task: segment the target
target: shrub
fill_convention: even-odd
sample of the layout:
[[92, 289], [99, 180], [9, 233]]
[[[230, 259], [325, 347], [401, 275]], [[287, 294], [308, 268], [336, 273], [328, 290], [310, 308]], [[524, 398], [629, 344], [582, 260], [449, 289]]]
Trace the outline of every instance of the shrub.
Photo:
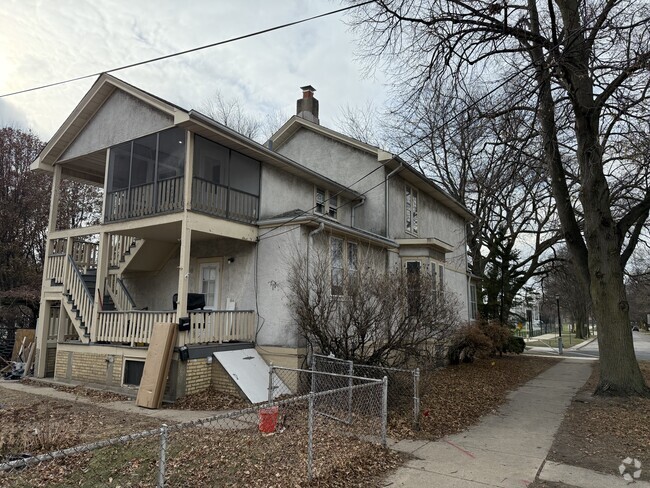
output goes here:
[[469, 325], [460, 329], [452, 338], [448, 351], [448, 359], [450, 364], [458, 364], [462, 362], [468, 363], [473, 361], [475, 357], [490, 354], [494, 347], [492, 342], [479, 326], [475, 325]]
[[483, 322], [478, 324], [468, 325], [460, 329], [452, 338], [448, 351], [448, 359], [450, 364], [458, 364], [462, 362], [471, 362], [477, 357], [483, 357], [492, 356], [496, 354], [510, 353], [521, 354], [525, 349], [525, 343], [522, 338], [513, 336], [511, 330], [505, 326], [495, 322]]
[[511, 335], [508, 340], [506, 348], [503, 352], [509, 353], [520, 354], [524, 352], [525, 348], [525, 342], [522, 337], [518, 337]]

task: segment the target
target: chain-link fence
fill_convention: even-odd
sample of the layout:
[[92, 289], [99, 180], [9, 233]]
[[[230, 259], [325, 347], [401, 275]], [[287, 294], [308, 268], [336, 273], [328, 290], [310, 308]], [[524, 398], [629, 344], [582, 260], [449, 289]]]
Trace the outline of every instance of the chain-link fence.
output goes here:
[[365, 378], [380, 379], [386, 377], [388, 381], [388, 409], [389, 415], [399, 415], [412, 416], [412, 424], [415, 429], [419, 429], [420, 407], [420, 394], [419, 390], [420, 376], [420, 368], [408, 369], [362, 365], [349, 360], [339, 359], [335, 357], [313, 354], [311, 366], [313, 371], [339, 374]]
[[269, 375], [269, 401], [244, 409], [221, 413], [202, 420], [176, 424], [39, 455], [5, 460], [0, 465], [0, 487], [4, 477], [11, 486], [34, 486], [64, 473], [67, 484], [83, 486], [289, 486], [306, 479], [327, 478], [332, 471], [352, 470], [362, 457], [352, 458], [349, 453], [357, 451], [360, 456], [386, 445], [386, 426], [388, 387], [386, 378], [372, 379], [270, 366]]

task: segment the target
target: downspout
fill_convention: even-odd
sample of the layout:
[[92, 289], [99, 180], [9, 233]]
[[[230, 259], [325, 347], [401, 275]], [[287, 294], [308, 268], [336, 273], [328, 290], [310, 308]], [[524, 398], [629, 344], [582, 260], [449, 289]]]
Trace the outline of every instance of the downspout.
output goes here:
[[[309, 233], [308, 238], [307, 248], [306, 267], [306, 271], [307, 285], [309, 288], [310, 262], [310, 253], [311, 245], [313, 238], [313, 236], [323, 231], [324, 229], [324, 223], [320, 221], [319, 227]], [[312, 289], [308, 288], [309, 298], [309, 302], [311, 302], [310, 298], [311, 294], [311, 290]]]
[[365, 204], [366, 196], [362, 194], [360, 202], [355, 205], [351, 208], [351, 227], [355, 228], [355, 209]]
[[[385, 177], [385, 237], [389, 239], [389, 195], [388, 180], [394, 175], [402, 169], [402, 163], [400, 160], [398, 168], [396, 168]], [[385, 268], [387, 272], [390, 266], [389, 259], [389, 253], [387, 249], [386, 253]]]
[[385, 237], [389, 238], [389, 195], [388, 180], [394, 175], [402, 169], [402, 162], [400, 161], [398, 167], [388, 174], [385, 178]]

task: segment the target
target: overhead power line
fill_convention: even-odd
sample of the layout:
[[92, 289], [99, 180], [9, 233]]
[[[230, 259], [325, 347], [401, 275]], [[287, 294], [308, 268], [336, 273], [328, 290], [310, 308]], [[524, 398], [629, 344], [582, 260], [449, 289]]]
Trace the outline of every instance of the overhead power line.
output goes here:
[[320, 14], [250, 33], [220, 41], [181, 51], [137, 62], [106, 70], [46, 84], [0, 95], [0, 99], [16, 95], [61, 85], [99, 76], [104, 73], [111, 73], [155, 62], [187, 54], [194, 52], [239, 41], [286, 28], [354, 9], [372, 3], [372, 0], [369, 0], [361, 3], [352, 5]]
[[[505, 86], [515, 79], [520, 73], [516, 72], [458, 112], [448, 120], [433, 130], [439, 130], [447, 128], [448, 124], [473, 108], [479, 103]], [[279, 228], [287, 225], [302, 217], [311, 213], [317, 207], [315, 205], [309, 209], [303, 211], [299, 214], [284, 222], [275, 225], [265, 232], [258, 236], [258, 240], [262, 240], [277, 237], [292, 230], [292, 229], [265, 237]], [[338, 192], [330, 197], [327, 201], [333, 200], [346, 190], [353, 191], [352, 187], [367, 178], [380, 169], [384, 168], [387, 162], [375, 168]], [[417, 138], [417, 139], [398, 153], [393, 157], [400, 157], [418, 144], [429, 137], [429, 133]], [[364, 196], [376, 188], [384, 184], [384, 180], [359, 194]], [[449, 140], [460, 132], [460, 128], [453, 133], [446, 133], [446, 140]], [[351, 204], [353, 201], [351, 200], [337, 207], [339, 209]], [[506, 103], [509, 101], [503, 99], [501, 103]], [[523, 68], [532, 67], [532, 63]]]

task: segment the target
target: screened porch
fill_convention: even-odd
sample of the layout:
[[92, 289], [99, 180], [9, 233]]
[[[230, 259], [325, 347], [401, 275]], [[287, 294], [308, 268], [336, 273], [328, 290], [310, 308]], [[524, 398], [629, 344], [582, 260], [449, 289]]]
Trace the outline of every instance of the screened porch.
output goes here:
[[182, 211], [185, 203], [187, 145], [193, 141], [192, 183], [189, 187], [190, 194], [189, 205], [191, 210], [221, 218], [249, 223], [253, 223], [259, 216], [260, 162], [222, 145], [174, 126], [170, 129], [126, 142], [110, 148], [106, 186], [104, 219], [106, 223], [140, 218]]

